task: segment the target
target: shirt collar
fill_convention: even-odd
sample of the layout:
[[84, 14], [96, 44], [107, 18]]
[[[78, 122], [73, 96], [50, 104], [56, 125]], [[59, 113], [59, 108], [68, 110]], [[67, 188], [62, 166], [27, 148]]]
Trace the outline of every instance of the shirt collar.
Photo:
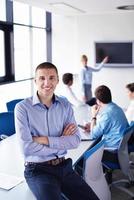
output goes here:
[[[32, 104], [33, 106], [37, 104], [41, 104], [41, 103], [38, 96], [37, 91], [33, 96], [33, 103]], [[53, 103], [57, 102], [55, 101], [61, 102], [60, 96], [59, 98], [58, 96], [54, 94], [53, 99]]]
[[107, 108], [111, 106], [112, 104], [113, 106], [113, 102], [109, 102], [111, 103], [108, 103], [105, 105], [106, 106], [101, 109], [101, 113], [106, 112]]

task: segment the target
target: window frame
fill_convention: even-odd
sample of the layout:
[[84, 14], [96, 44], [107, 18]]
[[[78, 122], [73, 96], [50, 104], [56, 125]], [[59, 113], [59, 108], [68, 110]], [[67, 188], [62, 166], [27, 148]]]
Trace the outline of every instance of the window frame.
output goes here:
[[0, 83], [11, 81], [15, 80], [14, 79], [14, 73], [13, 62], [14, 64], [13, 57], [12, 53], [13, 51], [13, 39], [12, 41], [13, 33], [13, 28], [12, 24], [4, 22], [1, 22], [0, 20], [0, 31], [1, 29], [4, 33], [4, 39], [5, 55], [5, 76], [1, 77], [0, 78]]
[[[29, 25], [22, 24], [16, 23], [13, 22], [13, 1], [7, 0], [6, 1], [6, 21], [0, 21], [0, 30], [4, 31], [4, 37], [5, 55], [5, 76], [1, 77], [0, 78], [0, 85], [3, 84], [21, 81], [26, 80], [24, 79], [15, 81], [15, 77], [14, 62], [14, 43], [13, 34], [14, 36], [13, 26], [16, 25], [31, 27], [36, 28], [40, 28], [40, 27]], [[52, 34], [51, 21], [52, 19], [51, 14], [50, 12], [46, 12], [46, 27], [44, 28], [42, 28], [46, 30], [46, 57], [47, 61], [51, 62], [52, 60]], [[29, 78], [28, 80], [32, 79], [33, 78]], [[45, 9], [44, 12], [45, 14]]]

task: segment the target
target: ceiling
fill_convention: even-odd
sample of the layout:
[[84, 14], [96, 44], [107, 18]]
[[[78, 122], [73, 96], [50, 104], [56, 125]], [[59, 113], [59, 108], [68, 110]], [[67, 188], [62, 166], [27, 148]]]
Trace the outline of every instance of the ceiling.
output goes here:
[[133, 11], [121, 10], [116, 9], [117, 6], [132, 5], [134, 5], [134, 0], [14, 0], [26, 3], [37, 6], [43, 8], [44, 8], [48, 11], [54, 12], [54, 13], [66, 15], [77, 15], [104, 14], [111, 13], [134, 12], [134, 9]]

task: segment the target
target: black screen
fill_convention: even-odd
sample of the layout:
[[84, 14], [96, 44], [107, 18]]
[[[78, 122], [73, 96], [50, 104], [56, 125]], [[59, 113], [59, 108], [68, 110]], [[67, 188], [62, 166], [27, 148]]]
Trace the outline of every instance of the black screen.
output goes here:
[[132, 64], [132, 42], [118, 42], [120, 43], [114, 42], [116, 43], [112, 42], [113, 43], [109, 42], [111, 43], [95, 43], [96, 59], [96, 63], [100, 63], [106, 55], [107, 56], [109, 57], [108, 63], [115, 64]]

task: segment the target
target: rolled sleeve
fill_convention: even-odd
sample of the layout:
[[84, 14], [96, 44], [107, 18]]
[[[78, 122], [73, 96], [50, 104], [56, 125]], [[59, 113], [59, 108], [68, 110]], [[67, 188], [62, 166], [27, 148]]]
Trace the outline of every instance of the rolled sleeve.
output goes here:
[[100, 118], [98, 120], [97, 118], [97, 123], [93, 129], [91, 133], [91, 137], [94, 139], [96, 139], [103, 135], [105, 130], [106, 130], [108, 125], [109, 125], [109, 118], [107, 114], [102, 114]]
[[80, 133], [78, 131], [76, 134], [68, 136], [54, 137], [48, 137], [49, 143], [50, 148], [59, 149], [65, 150], [70, 149], [77, 148], [80, 143], [81, 139], [80, 137]]

